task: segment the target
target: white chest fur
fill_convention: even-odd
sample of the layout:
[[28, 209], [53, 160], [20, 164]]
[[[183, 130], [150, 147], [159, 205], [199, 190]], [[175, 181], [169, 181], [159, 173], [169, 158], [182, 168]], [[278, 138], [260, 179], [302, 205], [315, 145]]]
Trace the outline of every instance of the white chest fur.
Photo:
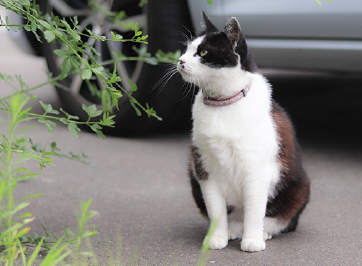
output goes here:
[[269, 197], [273, 192], [273, 185], [279, 180], [279, 167], [277, 161], [278, 146], [276, 130], [270, 113], [271, 103], [270, 97], [271, 92], [268, 84], [262, 76], [257, 74], [249, 74], [251, 81], [251, 89], [247, 97], [229, 106], [217, 107], [213, 107], [204, 105], [202, 91], [197, 94], [193, 108], [193, 143], [199, 150], [205, 169], [210, 174], [210, 179], [214, 179], [218, 184], [220, 191], [226, 199], [228, 204], [232, 204], [241, 203], [236, 201], [240, 201], [243, 185], [245, 182], [256, 181], [261, 184], [268, 192]]

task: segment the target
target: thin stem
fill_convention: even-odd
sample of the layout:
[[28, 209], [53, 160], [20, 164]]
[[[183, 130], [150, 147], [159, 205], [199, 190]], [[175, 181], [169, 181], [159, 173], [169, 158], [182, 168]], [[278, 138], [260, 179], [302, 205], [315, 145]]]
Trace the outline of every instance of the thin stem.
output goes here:
[[[55, 82], [60, 79], [59, 76], [51, 79], [48, 79], [47, 81], [32, 87], [25, 90], [21, 90], [19, 91], [25, 93], [29, 93], [29, 92], [46, 85]], [[10, 98], [15, 95], [15, 94], [19, 92], [18, 90], [17, 92], [1, 98], [2, 100], [6, 100]]]
[[[5, 162], [6, 175], [7, 187], [6, 191], [8, 192], [8, 198], [7, 207], [8, 211], [11, 211], [13, 208], [14, 200], [12, 190], [13, 181], [12, 172], [12, 151], [11, 147], [13, 146], [14, 130], [16, 126], [16, 122], [17, 114], [12, 113], [12, 116], [9, 116], [9, 133], [5, 148]], [[6, 216], [7, 228], [11, 228], [13, 221], [13, 215], [10, 213]], [[7, 254], [10, 260], [9, 262], [11, 266], [13, 257], [15, 251], [17, 247], [12, 244], [12, 248], [10, 250], [11, 254]], [[10, 231], [6, 237], [6, 242], [11, 243], [13, 242], [12, 232]]]

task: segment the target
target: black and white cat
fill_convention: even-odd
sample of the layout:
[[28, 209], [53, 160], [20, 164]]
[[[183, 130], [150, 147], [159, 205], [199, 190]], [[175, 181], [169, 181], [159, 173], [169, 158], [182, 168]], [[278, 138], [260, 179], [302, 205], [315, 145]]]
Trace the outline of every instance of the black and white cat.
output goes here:
[[219, 31], [204, 13], [204, 33], [188, 42], [186, 51], [179, 59], [177, 69], [185, 81], [192, 83], [200, 88], [193, 106], [193, 130], [189, 170], [194, 198], [203, 215], [207, 215], [211, 221], [215, 221], [216, 225], [207, 240], [211, 249], [221, 249], [227, 246], [229, 239], [242, 238], [240, 250], [252, 252], [265, 250], [265, 241], [274, 235], [295, 230], [299, 217], [309, 200], [310, 182], [301, 164], [301, 156], [292, 125], [285, 111], [271, 99], [272, 90], [266, 79], [260, 74], [256, 73], [256, 68], [250, 59], [246, 43], [236, 18], [229, 19], [223, 31]]

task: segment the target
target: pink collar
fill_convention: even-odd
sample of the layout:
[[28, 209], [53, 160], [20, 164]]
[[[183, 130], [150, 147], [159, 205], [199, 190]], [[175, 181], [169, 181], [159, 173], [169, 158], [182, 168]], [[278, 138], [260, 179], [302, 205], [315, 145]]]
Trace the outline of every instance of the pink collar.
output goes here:
[[220, 99], [220, 100], [208, 97], [204, 97], [204, 104], [210, 106], [217, 107], [222, 106], [226, 106], [236, 102], [245, 97], [249, 91], [251, 87], [251, 83], [249, 83], [249, 84], [245, 86], [245, 88], [235, 95], [229, 98], [225, 99]]

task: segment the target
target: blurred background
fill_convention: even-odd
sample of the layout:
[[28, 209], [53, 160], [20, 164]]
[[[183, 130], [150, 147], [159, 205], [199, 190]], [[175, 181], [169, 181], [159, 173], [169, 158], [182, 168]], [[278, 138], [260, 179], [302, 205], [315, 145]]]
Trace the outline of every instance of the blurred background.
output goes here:
[[[315, 1], [296, 0], [292, 2], [287, 0], [273, 1], [252, 0], [216, 1], [210, 6], [206, 1], [191, 1], [181, 0], [175, 1], [155, 0], [142, 7], [138, 6], [138, 1], [110, 1], [106, 7], [112, 11], [125, 10], [129, 21], [138, 23], [140, 29], [149, 34], [148, 52], [154, 53], [160, 49], [166, 53], [184, 49], [185, 36], [191, 38], [195, 33], [201, 31], [201, 11], [205, 12], [218, 28], [222, 29], [229, 17], [234, 16], [238, 18], [252, 54], [261, 72], [269, 78], [274, 90], [274, 98], [288, 110], [300, 133], [324, 134], [326, 138], [347, 132], [348, 135], [359, 135], [362, 77], [362, 2], [353, 0], [336, 0], [332, 2], [322, 1], [322, 6], [317, 5]], [[126, 97], [121, 98], [119, 111], [115, 110], [116, 117], [116, 129], [106, 129], [106, 133], [131, 136], [190, 128], [190, 109], [192, 102], [192, 95], [178, 75], [174, 75], [166, 84], [156, 85], [164, 76], [170, 66], [165, 64], [154, 66], [141, 62], [126, 62], [118, 62], [117, 72], [122, 79], [122, 85], [126, 90], [130, 90], [127, 79], [131, 78], [138, 86], [138, 91], [133, 94], [143, 104], [148, 103], [163, 119], [162, 123], [154, 119], [148, 119], [145, 115], [138, 117]], [[85, 0], [67, 1], [38, 0], [42, 12], [52, 12], [61, 17], [78, 16], [82, 29], [88, 27], [107, 37], [112, 31], [126, 37], [132, 35], [132, 31], [110, 21], [105, 21], [96, 16]], [[58, 96], [64, 109], [86, 120], [81, 104], [100, 104], [100, 99], [90, 94], [84, 81], [76, 76], [71, 76], [61, 82], [69, 91], [57, 88]], [[12, 41], [27, 53], [40, 56], [44, 58], [50, 71], [56, 75], [60, 73], [61, 60], [52, 52], [60, 46], [45, 41], [41, 44], [37, 42], [32, 33], [21, 30], [8, 33]], [[108, 42], [102, 42], [95, 45], [103, 60], [113, 60], [114, 49], [127, 56], [136, 56], [134, 46], [139, 49], [142, 45], [131, 43], [113, 45]], [[9, 14], [9, 20], [19, 24], [24, 23], [20, 17]], [[101, 82], [93, 80], [93, 85], [102, 90]], [[323, 128], [327, 134], [320, 133]]]

